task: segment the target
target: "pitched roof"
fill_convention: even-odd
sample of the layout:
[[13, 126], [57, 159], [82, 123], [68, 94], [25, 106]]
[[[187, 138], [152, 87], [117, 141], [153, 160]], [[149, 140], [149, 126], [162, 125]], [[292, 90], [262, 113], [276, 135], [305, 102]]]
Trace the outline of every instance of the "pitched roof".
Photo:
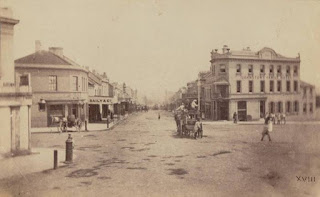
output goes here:
[[307, 87], [305, 86], [309, 87], [307, 86], [311, 87], [315, 87], [315, 86], [311, 84], [304, 81], [300, 80], [300, 86], [302, 86]]
[[21, 58], [15, 60], [15, 63], [28, 64], [37, 64], [54, 65], [72, 65], [69, 62], [51, 52], [42, 50]]

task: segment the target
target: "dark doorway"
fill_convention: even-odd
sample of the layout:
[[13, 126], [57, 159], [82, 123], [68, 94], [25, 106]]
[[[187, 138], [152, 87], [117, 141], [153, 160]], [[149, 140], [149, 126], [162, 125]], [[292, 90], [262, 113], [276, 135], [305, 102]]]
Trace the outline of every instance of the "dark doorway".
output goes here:
[[100, 108], [98, 104], [90, 104], [89, 107], [89, 122], [96, 122], [101, 120]]
[[260, 101], [260, 118], [264, 118], [265, 112], [266, 114], [265, 109], [265, 101]]
[[227, 101], [219, 101], [218, 104], [218, 120], [228, 120], [229, 108], [229, 102]]
[[238, 120], [241, 121], [246, 121], [247, 119], [247, 102], [245, 101], [238, 101]]

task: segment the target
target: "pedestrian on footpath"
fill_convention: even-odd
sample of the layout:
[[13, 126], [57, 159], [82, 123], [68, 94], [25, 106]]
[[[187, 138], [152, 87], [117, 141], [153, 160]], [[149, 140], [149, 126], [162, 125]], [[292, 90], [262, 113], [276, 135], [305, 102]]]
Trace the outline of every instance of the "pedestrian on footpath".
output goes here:
[[238, 117], [236, 112], [234, 112], [233, 117], [233, 118], [234, 123], [238, 123], [237, 122]]
[[158, 118], [160, 121], [160, 113], [158, 113]]
[[271, 141], [270, 132], [274, 131], [273, 130], [273, 122], [271, 118], [269, 116], [266, 121], [266, 123], [263, 128], [261, 141], [263, 141], [265, 135], [267, 135], [269, 139], [269, 141]]

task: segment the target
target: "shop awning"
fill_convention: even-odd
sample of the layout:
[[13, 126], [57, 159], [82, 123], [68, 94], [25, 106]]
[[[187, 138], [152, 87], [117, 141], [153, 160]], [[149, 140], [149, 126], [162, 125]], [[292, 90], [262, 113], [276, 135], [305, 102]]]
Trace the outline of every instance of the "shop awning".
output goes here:
[[229, 82], [227, 81], [221, 80], [223, 81], [218, 81], [214, 82], [214, 85], [229, 85]]
[[60, 100], [54, 99], [56, 100], [50, 99], [46, 99], [45, 102], [49, 104], [79, 104], [81, 105], [86, 103], [85, 100]]

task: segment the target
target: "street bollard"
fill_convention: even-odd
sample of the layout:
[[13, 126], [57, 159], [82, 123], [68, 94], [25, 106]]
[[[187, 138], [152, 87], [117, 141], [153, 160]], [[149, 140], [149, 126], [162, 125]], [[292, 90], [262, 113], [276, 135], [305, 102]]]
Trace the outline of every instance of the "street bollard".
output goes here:
[[54, 150], [54, 169], [57, 169], [58, 167], [58, 151], [56, 150]]
[[66, 159], [65, 163], [72, 163], [73, 157], [73, 140], [71, 136], [71, 133], [70, 135], [69, 133], [68, 138], [66, 141]]

